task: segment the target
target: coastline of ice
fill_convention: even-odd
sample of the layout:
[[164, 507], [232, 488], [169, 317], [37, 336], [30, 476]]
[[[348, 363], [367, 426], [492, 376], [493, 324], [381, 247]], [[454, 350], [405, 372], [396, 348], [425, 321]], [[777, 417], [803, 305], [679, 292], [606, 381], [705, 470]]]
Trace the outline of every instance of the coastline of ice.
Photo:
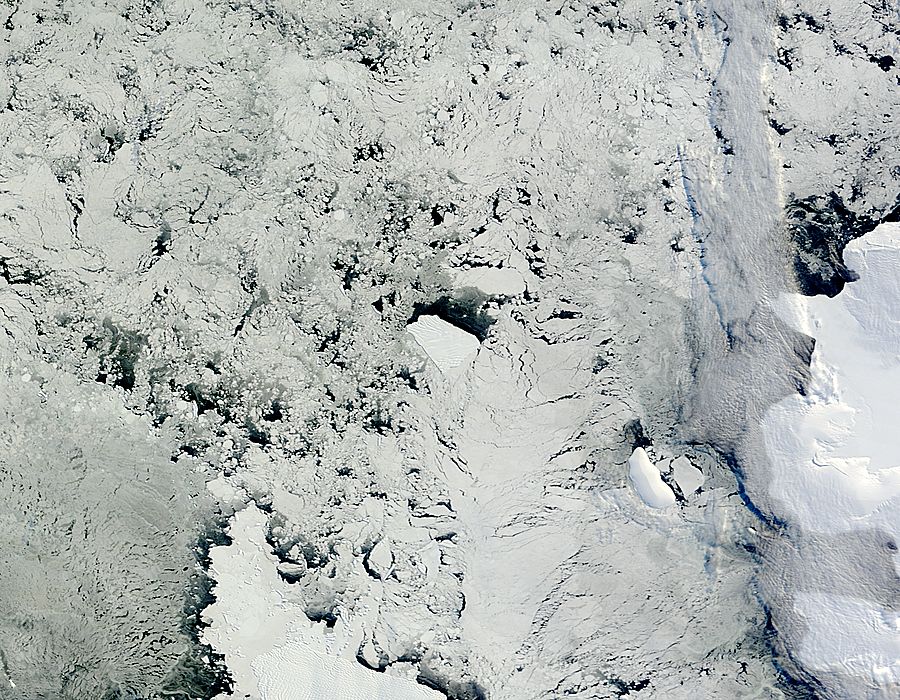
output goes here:
[[[791, 523], [808, 532], [833, 535], [854, 530], [886, 532], [895, 544], [900, 533], [900, 405], [900, 280], [900, 224], [884, 224], [868, 235], [849, 244], [844, 252], [845, 263], [860, 276], [835, 298], [794, 296], [785, 301], [781, 314], [798, 329], [816, 338], [807, 395], [787, 398], [770, 409], [764, 423], [766, 448], [773, 466], [770, 495], [781, 504]], [[900, 619], [895, 612], [859, 598], [848, 598], [821, 590], [796, 592], [793, 609], [808, 627], [799, 647], [799, 659], [814, 671], [835, 671], [859, 678], [884, 693], [900, 686]]]

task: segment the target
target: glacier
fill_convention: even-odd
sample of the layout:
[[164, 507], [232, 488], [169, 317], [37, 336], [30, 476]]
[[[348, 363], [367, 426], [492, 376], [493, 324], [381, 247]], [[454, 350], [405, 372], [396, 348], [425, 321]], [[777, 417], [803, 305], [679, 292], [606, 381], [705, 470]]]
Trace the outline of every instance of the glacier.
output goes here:
[[846, 247], [843, 260], [856, 277], [834, 299], [796, 296], [784, 300], [782, 313], [794, 327], [817, 339], [806, 395], [786, 398], [768, 410], [764, 424], [766, 447], [774, 469], [769, 489], [785, 518], [805, 533], [837, 534], [860, 530], [883, 547], [882, 562], [873, 557], [867, 563], [870, 578], [881, 566], [888, 569], [883, 592], [868, 588], [866, 578], [850, 576], [849, 558], [834, 556], [807, 561], [813, 568], [791, 593], [794, 614], [800, 622], [797, 643], [800, 661], [820, 674], [848, 677], [834, 683], [844, 697], [891, 698], [900, 690], [900, 618], [896, 609], [897, 585], [887, 583], [900, 572], [896, 541], [900, 532], [900, 452], [896, 427], [900, 414], [897, 397], [900, 386], [900, 318], [896, 315], [900, 304], [900, 224], [884, 224]]

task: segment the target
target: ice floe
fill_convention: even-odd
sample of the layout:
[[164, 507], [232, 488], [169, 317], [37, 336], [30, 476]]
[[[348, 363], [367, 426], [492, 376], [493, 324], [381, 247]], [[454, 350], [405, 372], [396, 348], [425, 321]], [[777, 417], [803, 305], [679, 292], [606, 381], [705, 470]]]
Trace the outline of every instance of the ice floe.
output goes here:
[[423, 315], [416, 321], [407, 326], [407, 330], [411, 333], [417, 342], [442, 373], [447, 373], [467, 363], [477, 354], [479, 345], [478, 339], [473, 335], [451, 324], [436, 316], [428, 315]]
[[705, 478], [701, 470], [694, 466], [687, 457], [682, 456], [674, 459], [671, 466], [674, 478], [684, 496], [689, 496], [696, 492], [705, 482]]
[[676, 501], [674, 492], [662, 479], [660, 471], [654, 466], [646, 452], [643, 448], [637, 447], [628, 461], [630, 478], [641, 499], [650, 507], [661, 509], [673, 505]]
[[304, 614], [299, 594], [277, 576], [275, 559], [264, 539], [265, 514], [253, 504], [236, 514], [229, 532], [233, 543], [211, 550], [212, 573], [216, 581], [216, 602], [204, 611], [204, 618], [209, 624], [203, 639], [224, 655], [235, 682], [234, 695], [221, 697], [246, 697], [264, 700], [437, 700], [441, 695], [410, 679], [373, 671], [356, 662], [353, 657], [361, 637], [358, 630], [340, 620], [333, 630], [327, 630], [325, 623], [313, 623]]
[[456, 282], [459, 287], [474, 287], [486, 295], [495, 296], [516, 296], [522, 294], [526, 288], [525, 280], [521, 272], [514, 268], [506, 267], [501, 268], [481, 266], [467, 269], [459, 270], [456, 275]]

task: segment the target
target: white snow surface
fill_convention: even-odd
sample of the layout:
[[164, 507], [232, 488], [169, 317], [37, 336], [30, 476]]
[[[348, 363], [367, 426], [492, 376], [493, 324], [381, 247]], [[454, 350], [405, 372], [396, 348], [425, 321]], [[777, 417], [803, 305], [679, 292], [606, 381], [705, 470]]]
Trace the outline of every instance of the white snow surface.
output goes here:
[[885, 694], [897, 688], [897, 680], [900, 676], [900, 615], [859, 599], [843, 596], [803, 592], [796, 598], [795, 607], [808, 626], [808, 632], [802, 641], [799, 650], [800, 657], [813, 669], [841, 672], [866, 679], [873, 686], [883, 691], [878, 697], [897, 697]]
[[662, 480], [660, 472], [654, 465], [643, 448], [637, 447], [629, 459], [629, 476], [640, 497], [648, 506], [659, 509], [674, 505], [676, 500], [673, 490]]
[[896, 431], [900, 416], [900, 292], [900, 226], [889, 223], [846, 247], [845, 262], [861, 276], [836, 297], [792, 297], [786, 302], [786, 313], [798, 329], [818, 339], [811, 366], [812, 380], [808, 395], [787, 398], [770, 411], [766, 421], [768, 450], [775, 468], [770, 490], [803, 528], [831, 534], [859, 528], [880, 527], [896, 535], [900, 530], [900, 434]]
[[441, 695], [408, 679], [367, 669], [352, 658], [362, 635], [341, 619], [332, 630], [326, 630], [325, 623], [311, 623], [304, 613], [298, 593], [279, 578], [276, 571], [277, 561], [265, 542], [263, 532], [267, 516], [252, 504], [235, 515], [229, 532], [233, 540], [230, 545], [212, 549], [212, 573], [216, 580], [216, 602], [204, 611], [204, 618], [211, 624], [204, 632], [204, 640], [225, 656], [235, 682], [234, 694], [218, 696], [263, 700], [436, 700]]
[[456, 275], [456, 284], [461, 287], [473, 287], [487, 295], [506, 296], [516, 296], [522, 294], [526, 288], [526, 282], [521, 272], [513, 268], [506, 267], [501, 268], [481, 266], [458, 271]]
[[[797, 328], [817, 339], [811, 365], [812, 378], [807, 396], [794, 396], [780, 402], [768, 412], [765, 423], [767, 448], [773, 468], [770, 490], [794, 523], [806, 531], [833, 534], [855, 530], [884, 530], [896, 541], [900, 528], [900, 341], [900, 224], [884, 224], [868, 235], [851, 243], [844, 251], [845, 263], [860, 276], [835, 298], [794, 296], [785, 301], [784, 315]], [[807, 620], [808, 629], [800, 649], [801, 660], [818, 671], [839, 669], [883, 689], [900, 685], [900, 628], [895, 614], [864, 601], [820, 593], [802, 593], [797, 596], [794, 609]]]
[[[3, 699], [185, 693], [183, 592], [194, 567], [190, 544], [207, 512], [231, 512], [251, 500], [272, 505], [265, 532], [291, 555], [276, 565], [300, 577], [290, 586], [278, 577], [252, 508], [238, 516], [234, 545], [213, 551], [219, 588], [207, 635], [250, 697], [377, 697], [376, 678], [396, 697], [410, 688], [394, 679], [427, 673], [458, 697], [530, 700], [629, 698], [784, 698], [769, 647], [753, 643], [766, 620], [751, 582], [757, 564], [742, 545], [758, 541], [726, 465], [704, 446], [737, 434], [792, 387], [782, 369], [798, 360], [771, 323], [747, 326], [761, 346], [727, 354], [722, 320], [738, 329], [783, 288], [791, 248], [776, 241], [786, 197], [824, 207], [833, 192], [857, 215], [878, 217], [895, 199], [896, 83], [873, 59], [896, 54], [888, 8], [837, 0], [654, 2], [548, 4], [542, 0], [481, 3], [200, 1], [152, 2], [109, 0], [103, 3], [1, 3], [0, 89], [0, 361], [1, 552], [6, 563], [0, 594], [0, 669], [10, 682]], [[698, 397], [689, 457], [707, 479], [700, 494], [660, 511], [641, 504], [628, 482], [629, 426], [638, 420], [661, 463], [686, 449], [669, 443], [690, 392]], [[425, 362], [404, 330], [415, 308], [472, 287], [489, 296], [496, 323], [481, 345], [462, 331], [425, 318], [409, 329], [434, 362]], [[338, 617], [331, 634], [304, 616], [307, 604]], [[768, 489], [766, 473], [749, 468], [750, 495]], [[704, 391], [697, 391], [696, 348], [703, 348]], [[732, 412], [736, 394], [764, 409]], [[703, 317], [711, 330], [690, 336]]]

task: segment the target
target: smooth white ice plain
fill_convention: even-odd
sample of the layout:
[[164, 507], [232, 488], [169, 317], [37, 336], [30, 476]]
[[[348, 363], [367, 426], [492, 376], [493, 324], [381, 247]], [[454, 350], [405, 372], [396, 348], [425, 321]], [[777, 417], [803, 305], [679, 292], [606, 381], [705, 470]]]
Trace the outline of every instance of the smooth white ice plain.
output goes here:
[[[845, 264], [860, 276], [834, 298], [793, 296], [783, 301], [780, 312], [797, 329], [817, 339], [811, 365], [812, 377], [807, 396], [791, 396], [770, 409], [764, 423], [766, 447], [773, 469], [770, 492], [791, 521], [807, 531], [832, 534], [860, 529], [885, 531], [896, 541], [900, 534], [900, 224], [885, 224], [847, 246], [844, 252]], [[808, 630], [800, 648], [801, 660], [812, 669], [849, 673], [883, 689], [900, 684], [900, 617], [868, 602], [815, 591], [798, 594], [794, 608], [807, 622]]]
[[649, 506], [658, 509], [667, 507], [675, 504], [676, 500], [674, 492], [662, 479], [660, 471], [656, 468], [643, 448], [637, 446], [628, 461], [630, 478], [642, 500]]
[[455, 280], [458, 287], [474, 287], [485, 294], [493, 296], [518, 296], [526, 290], [526, 283], [522, 273], [514, 268], [507, 267], [501, 268], [483, 266], [460, 270], [456, 274]]
[[479, 341], [475, 336], [433, 315], [423, 315], [415, 322], [407, 326], [407, 330], [412, 334], [416, 341], [440, 370], [445, 375], [468, 363], [478, 353]]
[[[803, 617], [808, 630], [801, 643], [800, 654], [804, 661], [814, 664], [817, 669], [842, 672], [867, 679], [870, 684], [887, 692], [896, 688], [900, 663], [900, 621], [895, 613], [887, 612], [864, 601], [844, 596], [828, 595], [817, 592], [802, 592], [795, 600], [795, 609]], [[881, 694], [877, 697], [895, 697]]]
[[233, 543], [211, 550], [211, 572], [216, 581], [216, 602], [204, 611], [204, 618], [211, 624], [204, 632], [204, 640], [223, 655], [235, 682], [234, 693], [219, 698], [251, 698], [255, 700], [441, 700], [440, 694], [408, 679], [368, 670], [352, 658], [361, 637], [358, 629], [339, 621], [334, 630], [327, 630], [324, 624], [309, 621], [294, 590], [277, 576], [277, 562], [264, 539], [265, 514], [252, 505], [236, 514], [229, 532]]

